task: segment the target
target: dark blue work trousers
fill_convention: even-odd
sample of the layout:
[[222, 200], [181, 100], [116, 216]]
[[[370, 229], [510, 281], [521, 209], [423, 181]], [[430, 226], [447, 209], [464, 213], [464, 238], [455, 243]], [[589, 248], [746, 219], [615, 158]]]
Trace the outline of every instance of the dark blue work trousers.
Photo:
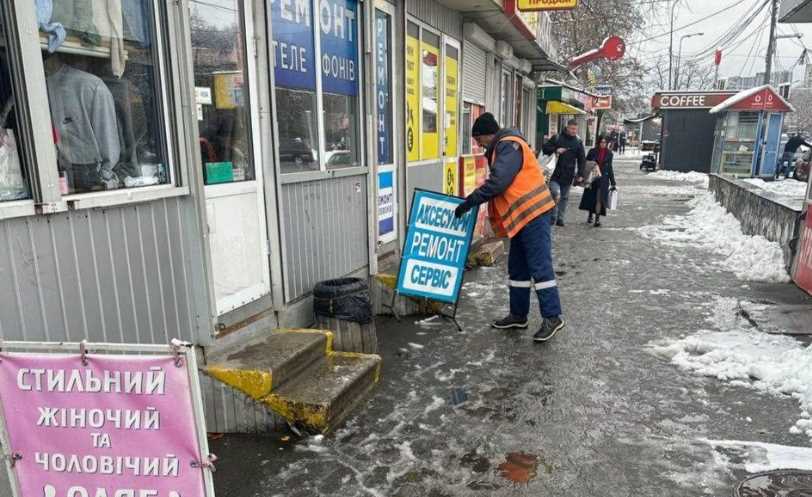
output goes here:
[[530, 290], [534, 289], [539, 299], [542, 318], [555, 318], [562, 314], [556, 277], [553, 267], [551, 226], [554, 222], [553, 212], [549, 211], [528, 223], [511, 241], [508, 264], [511, 314], [517, 317], [528, 317], [530, 305]]

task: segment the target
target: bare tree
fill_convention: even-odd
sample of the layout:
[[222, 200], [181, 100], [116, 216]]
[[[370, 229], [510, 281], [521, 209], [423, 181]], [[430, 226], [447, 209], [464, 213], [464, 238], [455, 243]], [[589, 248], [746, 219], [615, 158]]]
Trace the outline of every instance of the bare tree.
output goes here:
[[789, 100], [795, 108], [795, 112], [787, 114], [787, 119], [786, 128], [800, 131], [812, 131], [812, 88], [793, 89]]
[[680, 65], [678, 85], [677, 89], [702, 90], [712, 89], [714, 81], [714, 67], [710, 64], [703, 64], [696, 61], [686, 61]]
[[[583, 0], [577, 9], [552, 14], [553, 26], [553, 34], [559, 42], [562, 56], [567, 59], [599, 47], [604, 39], [613, 35], [629, 40], [643, 31], [648, 20], [653, 18], [653, 3], [644, 4], [636, 0]], [[590, 84], [590, 72], [599, 83], [613, 87], [615, 99], [615, 112], [640, 111], [636, 107], [643, 96], [641, 92], [646, 68], [638, 59], [628, 55], [619, 61], [598, 61], [576, 70], [575, 74], [581, 84], [587, 88]]]

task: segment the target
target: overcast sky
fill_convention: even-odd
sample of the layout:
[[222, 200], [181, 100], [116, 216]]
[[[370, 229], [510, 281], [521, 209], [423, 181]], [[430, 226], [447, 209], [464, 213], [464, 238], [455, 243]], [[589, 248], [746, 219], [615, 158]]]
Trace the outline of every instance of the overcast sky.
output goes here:
[[[681, 35], [701, 32], [705, 35], [685, 39], [683, 46], [683, 57], [688, 58], [713, 46], [713, 42], [725, 34], [731, 27], [739, 25], [754, 6], [763, 4], [766, 0], [682, 0], [676, 10], [674, 29], [699, 21], [696, 25], [674, 32], [674, 52], [676, 57]], [[748, 76], [764, 71], [769, 29], [769, 5], [756, 19], [739, 32], [739, 36], [724, 53], [719, 78], [739, 75]], [[669, 26], [670, 0], [640, 0], [641, 3], [662, 3], [658, 22], [654, 21], [648, 31], [636, 40], [629, 40], [629, 52], [650, 64], [657, 62], [668, 64]], [[778, 34], [792, 34], [796, 32], [804, 35], [801, 40], [791, 39], [778, 40], [776, 70], [786, 70], [794, 67], [794, 81], [803, 78], [803, 66], [796, 64], [805, 46], [812, 47], [812, 24], [782, 24], [778, 23]], [[733, 7], [704, 21], [699, 20], [729, 6]], [[639, 40], [666, 32], [666, 36], [644, 42]], [[713, 61], [713, 54], [705, 56], [702, 60]]]

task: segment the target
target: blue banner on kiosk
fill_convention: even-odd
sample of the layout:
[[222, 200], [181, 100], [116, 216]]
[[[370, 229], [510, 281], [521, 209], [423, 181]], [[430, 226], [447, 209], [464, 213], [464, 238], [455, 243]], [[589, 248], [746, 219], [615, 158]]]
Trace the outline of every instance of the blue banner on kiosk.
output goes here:
[[316, 91], [316, 55], [314, 39], [315, 33], [313, 23], [312, 1], [274, 0], [270, 2], [273, 34], [273, 57], [275, 82], [278, 87]]
[[456, 304], [463, 281], [464, 272], [478, 213], [478, 208], [472, 210], [460, 219], [455, 218], [454, 211], [463, 199], [433, 192], [416, 190], [413, 197], [409, 225], [405, 241], [398, 280], [397, 292], [402, 295], [425, 298], [449, 304]]
[[319, 0], [319, 7], [321, 31], [321, 43], [322, 85], [324, 92], [349, 96], [358, 96], [358, 0]]

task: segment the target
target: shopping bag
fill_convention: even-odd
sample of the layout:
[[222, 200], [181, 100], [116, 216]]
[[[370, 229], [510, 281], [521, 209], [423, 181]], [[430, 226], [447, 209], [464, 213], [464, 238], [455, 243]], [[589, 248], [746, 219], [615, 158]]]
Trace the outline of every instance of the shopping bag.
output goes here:
[[609, 192], [608, 209], [613, 210], [617, 210], [619, 206], [619, 195], [617, 190], [612, 190]]
[[538, 161], [546, 178], [549, 178], [553, 173], [557, 164], [557, 154], [552, 154], [547, 156], [540, 153], [538, 157]]

